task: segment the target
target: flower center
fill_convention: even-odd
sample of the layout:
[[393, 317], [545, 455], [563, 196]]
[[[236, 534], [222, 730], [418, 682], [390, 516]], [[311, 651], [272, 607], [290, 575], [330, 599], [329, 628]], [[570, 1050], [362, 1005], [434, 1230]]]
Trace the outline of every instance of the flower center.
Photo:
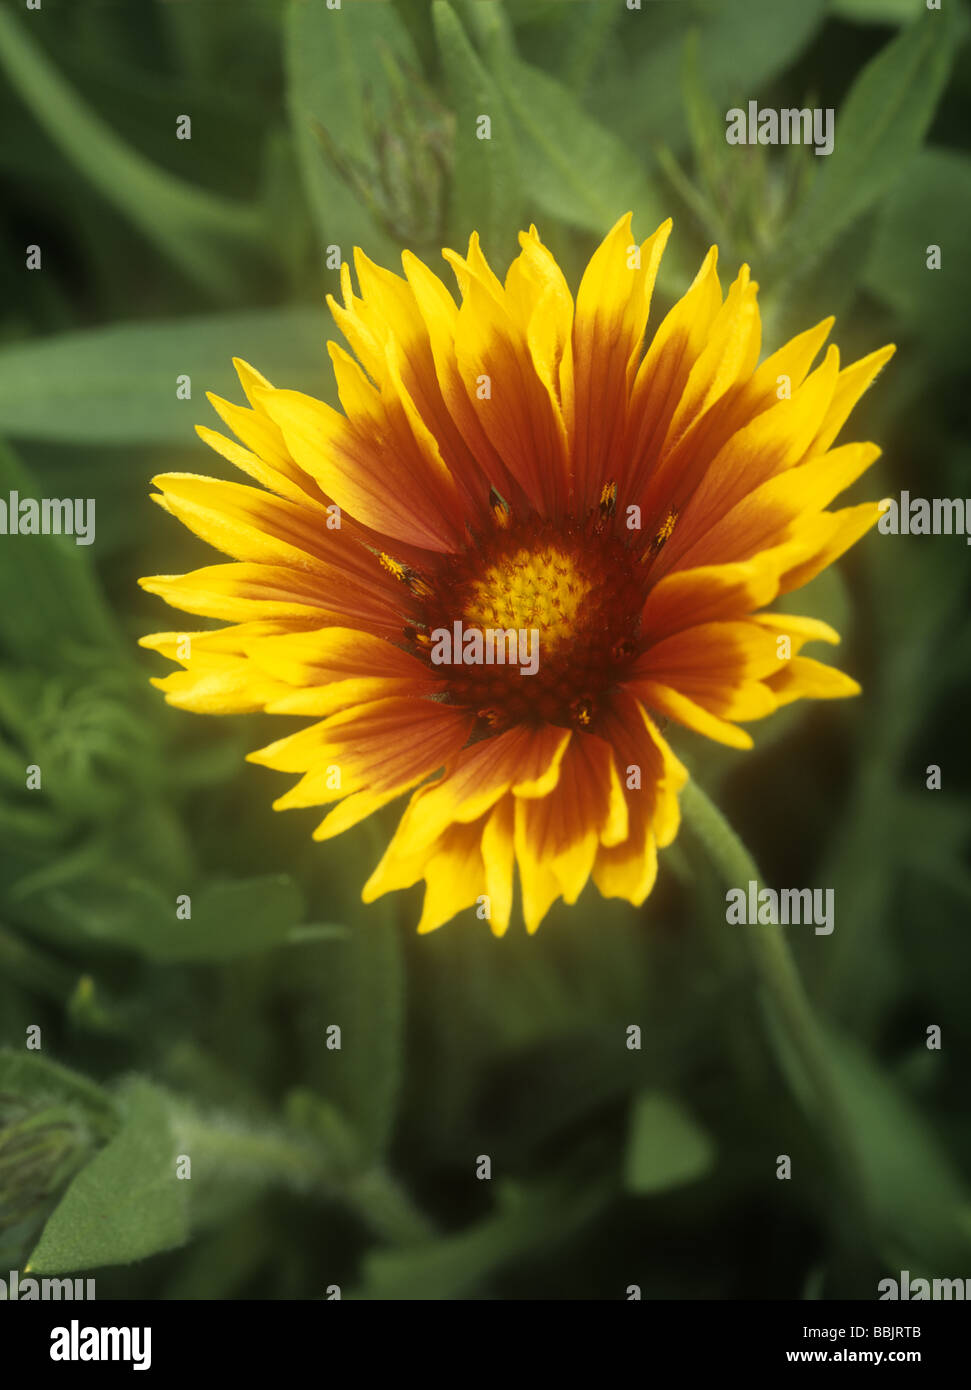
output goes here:
[[596, 516], [555, 526], [536, 518], [522, 523], [504, 522], [460, 554], [443, 555], [434, 570], [410, 577], [414, 622], [405, 630], [413, 650], [447, 681], [449, 701], [472, 709], [487, 731], [523, 723], [552, 723], [565, 727], [590, 728], [639, 649], [639, 623], [648, 584], [640, 549], [632, 547]]
[[522, 548], [488, 566], [481, 578], [470, 583], [464, 611], [464, 621], [473, 626], [536, 631], [540, 634], [544, 656], [549, 656], [575, 633], [580, 607], [594, 585], [590, 576], [584, 572], [574, 557], [551, 545], [536, 551]]

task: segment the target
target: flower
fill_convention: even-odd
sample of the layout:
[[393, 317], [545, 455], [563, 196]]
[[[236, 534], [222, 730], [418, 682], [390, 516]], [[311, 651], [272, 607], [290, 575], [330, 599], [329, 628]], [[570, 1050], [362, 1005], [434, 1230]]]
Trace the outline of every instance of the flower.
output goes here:
[[249, 408], [209, 398], [240, 444], [204, 427], [198, 434], [261, 487], [177, 473], [155, 478], [159, 503], [233, 562], [140, 582], [179, 609], [230, 623], [217, 631], [157, 634], [142, 641], [184, 667], [155, 682], [174, 706], [209, 713], [263, 710], [315, 720], [249, 756], [254, 762], [301, 777], [275, 807], [332, 806], [314, 835], [328, 840], [410, 790], [401, 822], [363, 891], [364, 900], [426, 880], [420, 931], [430, 931], [474, 904], [499, 935], [509, 923], [516, 866], [526, 927], [533, 932], [558, 897], [573, 904], [591, 876], [602, 894], [642, 904], [656, 880], [657, 854], [678, 832], [678, 792], [688, 775], [660, 731], [658, 715], [739, 749], [752, 744], [740, 726], [799, 698], [857, 694], [855, 680], [799, 652], [807, 641], [840, 639], [824, 622], [761, 611], [779, 595], [806, 583], [878, 521], [878, 504], [826, 509], [880, 454], [872, 443], [833, 444], [851, 409], [894, 350], [888, 346], [841, 370], [835, 346], [813, 367], [834, 321], [827, 318], [758, 364], [761, 337], [755, 285], [744, 265], [723, 300], [713, 246], [690, 288], [643, 347], [652, 288], [671, 222], [637, 246], [628, 213], [608, 233], [583, 274], [575, 304], [560, 268], [532, 226], [501, 283], [472, 235], [467, 256], [444, 252], [458, 282], [460, 304], [422, 261], [405, 251], [403, 279], [355, 252], [360, 298], [342, 267], [343, 305], [329, 304], [355, 355], [329, 344], [344, 413], [299, 392], [276, 388], [243, 362], [236, 363]]

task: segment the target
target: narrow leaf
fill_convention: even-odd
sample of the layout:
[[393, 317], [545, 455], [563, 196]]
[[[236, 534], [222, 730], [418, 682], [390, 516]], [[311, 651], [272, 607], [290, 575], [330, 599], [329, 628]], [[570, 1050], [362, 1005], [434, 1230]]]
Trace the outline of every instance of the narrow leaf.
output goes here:
[[22, 21], [0, 11], [0, 66], [39, 124], [87, 179], [165, 254], [204, 287], [230, 297], [244, 288], [259, 263], [263, 227], [259, 210], [194, 187], [155, 166], [130, 147], [85, 104], [38, 47]]
[[416, 70], [418, 65], [408, 34], [393, 7], [385, 4], [347, 5], [333, 9], [321, 4], [291, 3], [287, 17], [285, 53], [289, 112], [304, 182], [322, 246], [338, 245], [345, 261], [354, 246], [362, 246], [371, 258], [390, 264], [397, 253], [394, 240], [382, 224], [378, 130], [387, 129], [392, 95], [383, 74], [382, 56], [390, 53]]
[[814, 260], [896, 182], [907, 159], [917, 150], [929, 126], [948, 77], [954, 53], [954, 30], [947, 13], [927, 12], [921, 22], [904, 30], [875, 56], [858, 77], [845, 101], [835, 113], [833, 153], [819, 158], [824, 165], [794, 225], [795, 246], [785, 252], [797, 262]]
[[513, 252], [520, 218], [520, 200], [514, 131], [498, 89], [475, 52], [452, 8], [443, 0], [436, 0], [433, 11], [440, 52], [456, 119], [454, 162], [448, 229], [449, 244], [463, 251], [473, 230], [477, 229], [488, 254], [501, 260]]
[[[650, 234], [666, 216], [646, 171], [643, 155], [639, 158], [579, 107], [567, 89], [543, 72], [494, 48], [490, 69], [512, 115], [519, 141], [519, 159], [523, 189], [528, 191], [527, 216], [540, 218], [543, 211], [569, 224], [604, 235], [618, 218], [632, 208], [641, 237]], [[671, 253], [662, 260], [662, 270], [668, 284], [677, 278]]]
[[[230, 360], [242, 356], [276, 384], [326, 395], [332, 379], [323, 344], [330, 321], [323, 311], [282, 309], [189, 318], [159, 323], [121, 324], [0, 348], [0, 430], [8, 435], [81, 444], [191, 444], [196, 423], [219, 424], [204, 398], [207, 391], [241, 400], [241, 392]], [[190, 399], [177, 396], [180, 377], [189, 377]]]
[[62, 921], [100, 944], [132, 950], [159, 963], [200, 963], [230, 960], [248, 954], [262, 952], [287, 943], [303, 915], [303, 902], [297, 886], [285, 875], [272, 875], [248, 880], [211, 883], [184, 901], [165, 896], [156, 886], [136, 880], [120, 881], [114, 875], [74, 885], [70, 894], [51, 893], [46, 900]]

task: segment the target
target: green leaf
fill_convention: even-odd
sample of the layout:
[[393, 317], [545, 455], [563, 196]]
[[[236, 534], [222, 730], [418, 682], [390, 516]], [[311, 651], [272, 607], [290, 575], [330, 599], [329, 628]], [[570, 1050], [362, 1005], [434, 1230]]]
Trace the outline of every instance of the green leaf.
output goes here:
[[[491, 72], [512, 116], [517, 135], [522, 186], [528, 195], [527, 215], [533, 218], [531, 203], [536, 209], [536, 221], [543, 211], [569, 224], [604, 236], [621, 215], [632, 209], [640, 237], [646, 236], [665, 220], [666, 213], [649, 178], [644, 161], [582, 110], [565, 87], [546, 74], [509, 54], [496, 43], [491, 53]], [[662, 262], [662, 283], [676, 283], [679, 271], [670, 250]]]
[[[542, 29], [534, 38], [534, 49], [541, 41], [545, 69], [553, 72], [578, 94], [582, 93], [601, 60], [603, 49], [609, 43], [614, 32], [629, 13], [622, 4], [602, 4], [597, 0], [575, 0], [565, 7], [557, 0], [551, 0], [531, 21], [522, 2], [514, 5], [512, 19], [518, 29], [531, 23]], [[493, 13], [492, 8], [479, 6], [472, 0], [470, 8], [481, 13]]]
[[[504, 260], [513, 252], [520, 219], [520, 197], [515, 147], [516, 137], [503, 101], [489, 74], [475, 52], [452, 8], [443, 0], [435, 0], [433, 15], [442, 63], [456, 117], [454, 165], [449, 208], [448, 243], [463, 250], [472, 231], [477, 229], [488, 255]], [[478, 139], [477, 124], [484, 114], [491, 122], [490, 139]]]
[[[260, 263], [263, 228], [260, 209], [226, 199], [188, 184], [152, 164], [131, 148], [87, 106], [64, 79], [28, 33], [29, 23], [0, 11], [0, 65], [38, 123], [84, 176], [165, 254], [201, 285], [227, 297], [243, 291]], [[175, 136], [175, 111], [173, 107], [173, 140]]]
[[[967, 305], [971, 298], [971, 265], [963, 247], [967, 228], [971, 223], [971, 158], [952, 150], [930, 148], [919, 152], [905, 167], [899, 182], [880, 210], [872, 251], [865, 272], [865, 284], [873, 294], [891, 307], [908, 329], [918, 334], [935, 356], [950, 357], [958, 350], [966, 350], [969, 338]], [[928, 246], [941, 248], [941, 268], [928, 270]]]
[[[78, 545], [74, 538], [51, 535], [4, 535], [0, 538], [0, 649], [37, 663], [39, 647], [68, 640], [94, 647], [108, 647], [118, 642], [118, 634], [95, 577], [90, 557], [91, 547]], [[19, 493], [19, 498], [40, 499], [41, 489], [12, 451], [0, 441], [0, 501], [9, 512], [11, 492]], [[0, 378], [4, 373], [0, 354]]]
[[361, 886], [386, 849], [388, 829], [374, 816], [346, 834], [341, 843], [315, 847], [310, 903], [331, 921], [348, 923], [351, 929], [341, 941], [300, 940], [304, 933], [291, 933], [289, 951], [278, 959], [287, 1016], [300, 1050], [298, 1070], [303, 1082], [336, 1107], [361, 1139], [363, 1155], [375, 1159], [387, 1144], [395, 1122], [404, 1060], [405, 984], [403, 945], [414, 930], [414, 919], [408, 920], [402, 902], [388, 897], [368, 906], [361, 906]]
[[427, 72], [434, 67], [436, 50], [430, 10], [427, 0], [389, 0], [398, 14], [421, 60], [423, 69]]
[[376, 1300], [456, 1298], [476, 1289], [491, 1276], [513, 1261], [520, 1261], [539, 1249], [545, 1250], [581, 1229], [600, 1212], [608, 1195], [602, 1182], [588, 1182], [579, 1188], [555, 1181], [527, 1186], [507, 1183], [499, 1188], [499, 1208], [496, 1214], [457, 1234], [402, 1250], [381, 1251], [364, 1260], [365, 1279], [357, 1297]]
[[287, 16], [285, 50], [289, 111], [299, 162], [321, 245], [339, 244], [344, 260], [353, 246], [361, 246], [372, 259], [391, 264], [401, 250], [382, 224], [378, 187], [380, 170], [376, 138], [379, 130], [388, 128], [393, 92], [383, 72], [387, 54], [416, 71], [418, 64], [410, 39], [394, 8], [390, 4], [345, 5], [338, 9], [292, 0]]
[[888, 1247], [936, 1271], [959, 1271], [971, 1258], [971, 1238], [961, 1224], [961, 1212], [967, 1208], [969, 1196], [921, 1115], [902, 1092], [855, 1044], [831, 1036], [829, 1041], [838, 1065], [833, 1071], [848, 1111], [855, 1119], [854, 1131], [867, 1191], [879, 1234]]
[[[51, 33], [53, 55], [63, 77], [83, 92], [103, 121], [115, 130], [123, 131], [126, 141], [156, 165], [199, 188], [209, 189], [233, 197], [248, 195], [260, 176], [257, 158], [239, 159], [240, 148], [258, 151], [268, 124], [269, 102], [258, 100], [237, 80], [216, 84], [201, 74], [195, 80], [183, 72], [155, 71], [124, 58], [111, 58], [97, 42], [86, 51], [71, 43], [67, 33]], [[61, 165], [50, 158], [50, 141], [42, 134], [46, 155], [35, 173], [46, 180], [55, 176]], [[185, 141], [174, 138], [176, 113], [191, 113], [193, 138]]]
[[121, 1094], [122, 1124], [116, 1136], [78, 1174], [45, 1226], [28, 1266], [32, 1273], [53, 1274], [128, 1263], [183, 1244], [188, 1236], [186, 1185], [175, 1176], [177, 1144], [171, 1128], [168, 1105], [164, 1095], [145, 1081], [135, 1081]]
[[739, 103], [739, 93], [750, 95], [767, 90], [768, 83], [791, 66], [816, 35], [825, 17], [825, 0], [802, 0], [797, 4], [783, 4], [776, 0], [684, 0], [677, 4], [646, 3], [640, 12], [622, 10], [614, 47], [603, 65], [596, 108], [615, 132], [649, 149], [662, 143], [677, 152], [688, 142], [686, 114], [672, 92], [672, 75], [678, 68], [687, 31], [697, 24], [699, 31], [699, 77], [722, 112], [721, 135], [724, 139], [724, 110]]
[[[872, 250], [876, 209], [871, 209], [850, 226], [842, 237], [830, 244], [820, 257], [806, 262], [776, 259], [774, 270], [770, 268], [771, 288], [765, 298], [763, 325], [773, 342], [785, 341], [802, 331], [806, 323], [816, 321], [822, 307], [838, 319], [841, 331], [845, 329], [863, 287], [863, 275]], [[781, 245], [790, 233], [782, 229], [779, 234]]]
[[954, 29], [948, 13], [926, 12], [923, 21], [906, 29], [878, 53], [858, 76], [845, 102], [835, 112], [833, 153], [819, 159], [822, 166], [805, 203], [794, 218], [793, 239], [781, 254], [794, 264], [812, 262], [900, 179], [902, 168], [922, 142], [948, 78], [954, 51]]
[[75, 1106], [85, 1114], [98, 1131], [107, 1134], [117, 1127], [117, 1103], [96, 1084], [78, 1073], [35, 1053], [3, 1048], [0, 1052], [0, 1092], [22, 1098], [39, 1107], [46, 1102]]
[[658, 1092], [643, 1092], [635, 1098], [625, 1165], [625, 1180], [628, 1190], [638, 1195], [653, 1194], [688, 1184], [709, 1172], [714, 1162], [715, 1152], [712, 1140], [680, 1103]]
[[732, 151], [724, 138], [724, 119], [701, 75], [699, 68], [699, 30], [692, 30], [685, 41], [681, 65], [681, 92], [698, 179], [706, 195], [704, 207], [696, 209], [705, 213], [708, 221], [722, 236], [726, 235], [725, 222], [719, 207], [721, 189], [727, 185]]
[[268, 875], [261, 878], [209, 885], [195, 897], [191, 922], [177, 923], [175, 928], [189, 929], [187, 935], [180, 940], [174, 935], [164, 948], [168, 959], [191, 960], [226, 960], [241, 955], [266, 950], [285, 942], [293, 928], [301, 923], [304, 913], [302, 895], [294, 882], [287, 875]]
[[[798, 4], [779, 4], [777, 0], [699, 0], [701, 23], [700, 63], [705, 82], [719, 102], [740, 91], [753, 92], [756, 87], [764, 88], [775, 76], [789, 68], [809, 44], [823, 23], [825, 16], [825, 0], [799, 0]], [[659, 62], [664, 55], [659, 54], [650, 71], [657, 78], [664, 74]], [[685, 6], [688, 23], [694, 18]]]
[[[329, 319], [321, 311], [282, 309], [188, 318], [157, 323], [119, 324], [0, 349], [0, 430], [10, 435], [78, 444], [192, 444], [196, 421], [218, 424], [203, 396], [206, 390], [238, 399], [241, 392], [230, 362], [233, 356], [243, 357], [278, 385], [328, 395], [333, 377], [323, 349]], [[189, 375], [193, 396], [189, 401], [177, 399], [177, 377]]]
[[303, 916], [302, 896], [293, 881], [283, 874], [245, 880], [210, 883], [191, 896], [191, 918], [178, 919], [175, 896], [167, 897], [156, 886], [137, 880], [119, 881], [116, 876], [104, 876], [73, 885], [70, 894], [52, 893], [45, 899], [65, 924], [82, 931], [99, 944], [129, 949], [160, 963], [202, 963], [228, 960], [284, 945]]
[[[389, 1142], [395, 1115], [401, 1076], [403, 1027], [403, 966], [401, 956], [400, 928], [396, 923], [367, 922], [334, 947], [330, 986], [326, 991], [327, 1025], [338, 1024], [341, 1029], [341, 1050], [326, 1051], [331, 1083], [327, 1091], [361, 1135], [368, 1154], [380, 1154]], [[326, 1050], [326, 1038], [322, 1035], [319, 1047]]]
[[[870, 640], [884, 656], [866, 693], [866, 718], [860, 733], [856, 783], [832, 835], [816, 881], [833, 887], [842, 920], [853, 923], [852, 931], [835, 931], [824, 959], [831, 995], [830, 1010], [853, 1020], [858, 1032], [877, 1029], [881, 1008], [899, 995], [896, 981], [887, 976], [893, 960], [885, 929], [903, 858], [900, 843], [912, 830], [899, 814], [897, 783], [914, 738], [933, 724], [933, 703], [936, 687], [927, 674], [940, 669], [942, 653], [947, 653], [960, 626], [962, 593], [952, 581], [947, 549], [922, 546], [922, 537], [877, 538], [862, 554], [869, 590], [881, 596], [869, 614]], [[858, 988], [861, 977], [869, 982], [866, 992]]]
[[879, 25], [900, 25], [916, 19], [927, 9], [926, 0], [830, 0], [830, 12], [840, 18], [860, 23]]

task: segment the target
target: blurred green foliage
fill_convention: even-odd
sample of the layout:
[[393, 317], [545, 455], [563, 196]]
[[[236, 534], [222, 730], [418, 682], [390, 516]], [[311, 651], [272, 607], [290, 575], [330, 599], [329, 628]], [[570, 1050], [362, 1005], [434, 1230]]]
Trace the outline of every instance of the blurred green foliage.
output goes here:
[[[516, 229], [535, 220], [574, 284], [598, 237], [630, 206], [642, 237], [671, 212], [678, 224], [658, 293], [666, 308], [717, 237], [726, 274], [747, 257], [761, 283], [767, 349], [833, 310], [845, 357], [896, 340], [899, 356], [853, 418], [853, 437], [880, 440], [879, 491], [968, 496], [968, 427], [971, 60], [959, 7], [928, 13], [920, 0], [685, 0], [628, 11], [620, 0], [346, 0], [337, 12], [317, 0], [114, 4], [45, 0], [41, 12], [1, 11], [0, 305], [0, 494], [96, 497], [98, 541], [0, 539], [0, 1040], [0, 1268], [97, 1272], [99, 1296], [315, 1298], [331, 1284], [359, 1297], [623, 1297], [632, 1283], [647, 1297], [873, 1297], [881, 1274], [966, 1275], [971, 1257], [971, 1173], [967, 689], [971, 661], [966, 548], [959, 537], [869, 537], [847, 562], [786, 604], [834, 622], [845, 637], [839, 663], [862, 680], [864, 696], [846, 706], [790, 707], [756, 730], [756, 753], [741, 755], [675, 732], [675, 746], [751, 846], [769, 883], [834, 886], [838, 927], [831, 938], [791, 934], [855, 1127], [870, 1212], [864, 1221], [754, 1004], [753, 967], [723, 928], [723, 886], [688, 830], [664, 857], [658, 889], [639, 913], [588, 893], [529, 940], [520, 929], [497, 943], [469, 913], [427, 940], [414, 937], [415, 894], [363, 908], [358, 895], [392, 821], [374, 821], [323, 847], [310, 842], [313, 813], [272, 814], [272, 781], [242, 757], [268, 737], [262, 719], [205, 720], [167, 709], [147, 681], [156, 668], [134, 638], [172, 620], [135, 586], [136, 576], [206, 564], [199, 545], [147, 503], [148, 480], [159, 468], [211, 472], [224, 466], [194, 438], [206, 388], [234, 395], [228, 358], [240, 354], [278, 382], [332, 398], [323, 297], [339, 284], [327, 248], [393, 263], [404, 244], [430, 260], [477, 228], [497, 266], [514, 253]], [[723, 113], [748, 103], [835, 107], [836, 152], [726, 146]], [[25, 270], [27, 246], [42, 247], [42, 273]], [[493, 1182], [475, 1179], [479, 1155], [492, 1157]], [[481, 112], [491, 115], [492, 142], [474, 138]], [[173, 1180], [179, 1155], [191, 1157], [191, 1182]], [[926, 270], [927, 245], [942, 246], [942, 270]], [[192, 920], [175, 918], [178, 895], [192, 895]], [[926, 789], [927, 765], [941, 765], [942, 790]], [[775, 1179], [781, 1153], [792, 1155], [792, 1180]]]

